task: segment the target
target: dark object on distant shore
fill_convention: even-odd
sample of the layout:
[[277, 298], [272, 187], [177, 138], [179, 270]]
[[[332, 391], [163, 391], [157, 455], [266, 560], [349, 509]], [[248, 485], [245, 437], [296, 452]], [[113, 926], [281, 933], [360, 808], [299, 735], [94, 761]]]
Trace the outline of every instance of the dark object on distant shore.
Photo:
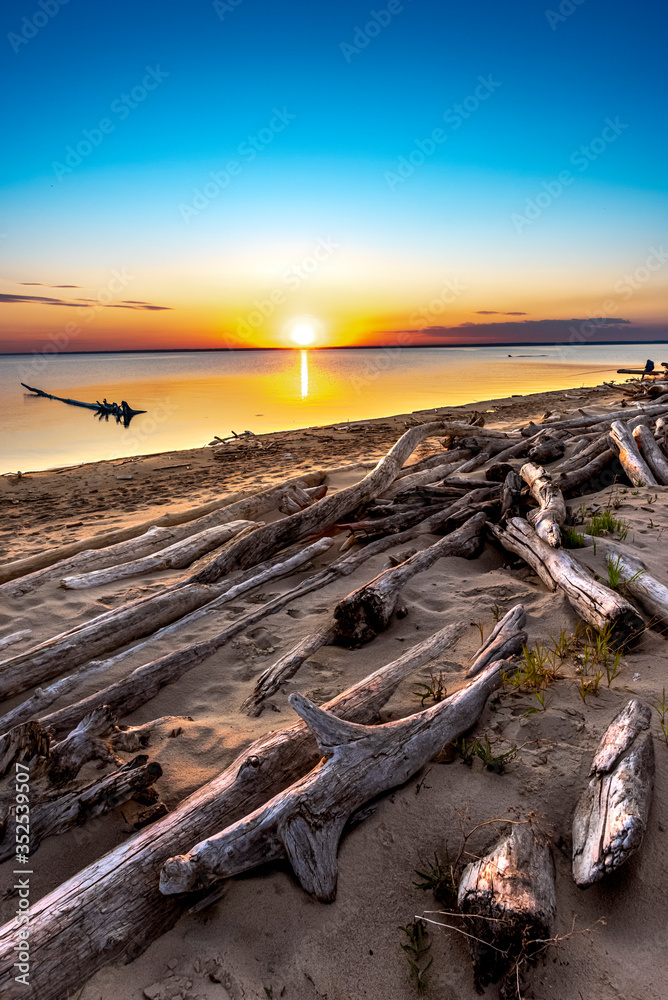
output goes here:
[[655, 367], [654, 362], [650, 359], [648, 359], [644, 369], [621, 369], [617, 370], [617, 374], [626, 374], [639, 375], [643, 377], [648, 374], [653, 374]]
[[127, 428], [134, 416], [148, 411], [130, 408], [126, 401], [122, 401], [120, 405], [116, 403], [108, 403], [105, 398], [102, 402], [88, 403], [56, 396], [22, 383], [20, 384], [35, 395], [63, 402], [70, 405], [86, 408], [95, 411], [99, 417], [107, 419], [113, 415], [118, 423], [122, 423]]

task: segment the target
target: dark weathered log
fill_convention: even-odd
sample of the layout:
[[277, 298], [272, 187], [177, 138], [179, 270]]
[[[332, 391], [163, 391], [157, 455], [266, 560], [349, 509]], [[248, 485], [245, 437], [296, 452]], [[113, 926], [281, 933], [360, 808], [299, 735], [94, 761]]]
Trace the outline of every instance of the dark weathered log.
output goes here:
[[491, 482], [498, 482], [503, 483], [508, 475], [510, 473], [515, 471], [513, 466], [506, 462], [502, 462], [500, 463], [495, 463], [487, 468], [485, 471], [485, 479]]
[[[60, 1000], [70, 991], [75, 991], [100, 967], [123, 956], [134, 957], [177, 921], [187, 902], [160, 895], [157, 879], [162, 861], [189, 848], [194, 840], [205, 838], [238, 819], [281, 790], [316, 764], [320, 756], [314, 739], [302, 722], [263, 737], [248, 746], [221, 774], [188, 797], [172, 813], [124, 843], [31, 906], [31, 953], [34, 959], [29, 985], [15, 995], [26, 1000]], [[325, 705], [342, 718], [365, 723], [371, 722], [405, 677], [423, 662], [420, 643]], [[0, 987], [7, 991], [13, 980], [18, 928], [13, 918], [0, 929]]]
[[528, 515], [528, 521], [532, 525], [538, 536], [554, 548], [561, 547], [561, 532], [560, 528], [566, 517], [566, 508], [562, 492], [555, 484], [550, 476], [543, 467], [530, 463], [525, 463], [520, 470], [520, 475], [528, 485], [533, 496], [539, 504], [539, 509], [530, 511]]
[[635, 440], [626, 424], [621, 421], [613, 421], [611, 425], [610, 437], [618, 451], [620, 461], [625, 472], [632, 484], [636, 486], [650, 486], [659, 485], [649, 467], [640, 454]]
[[403, 468], [398, 474], [395, 482], [399, 482], [401, 479], [416, 473], [438, 466], [455, 463], [472, 457], [473, 453], [470, 447], [460, 447], [453, 449], [440, 451], [421, 460], [413, 465]]
[[564, 472], [555, 478], [555, 482], [559, 489], [564, 493], [577, 489], [597, 476], [617, 457], [616, 452], [608, 447], [585, 465], [572, 471]]
[[527, 455], [530, 461], [538, 463], [552, 462], [562, 457], [565, 449], [562, 441], [551, 438], [547, 438], [529, 448]]
[[47, 756], [49, 752], [49, 738], [40, 724], [34, 721], [29, 721], [17, 726], [0, 737], [0, 778], [4, 777], [16, 763], [26, 763], [37, 756]]
[[[145, 755], [140, 755], [113, 772], [95, 780], [84, 786], [65, 792], [53, 791], [53, 798], [46, 797], [30, 807], [30, 854], [34, 854], [42, 840], [49, 836], [59, 835], [75, 826], [81, 825], [91, 819], [111, 811], [130, 799], [136, 792], [153, 784], [163, 774], [158, 762], [147, 763], [148, 759]], [[4, 836], [0, 840], [0, 863], [10, 858], [16, 852], [16, 817], [13, 813], [8, 817], [4, 830]]]
[[512, 469], [506, 476], [503, 484], [501, 509], [500, 513], [501, 519], [511, 516], [518, 516], [522, 487], [522, 483], [518, 473]]
[[645, 628], [642, 617], [628, 601], [596, 580], [591, 572], [586, 570], [563, 549], [555, 549], [539, 538], [527, 522], [519, 518], [512, 518], [504, 525], [489, 525], [489, 529], [507, 550], [518, 555], [533, 568], [546, 586], [553, 591], [560, 587], [576, 611], [584, 620], [598, 628], [609, 628], [612, 642], [619, 647], [636, 644], [639, 640]]
[[560, 462], [549, 471], [554, 477], [557, 473], [566, 472], [571, 472], [584, 467], [593, 459], [597, 457], [610, 448], [610, 441], [607, 433], [595, 436], [593, 441], [586, 438], [582, 438], [582, 447], [573, 451], [569, 457]]
[[413, 556], [398, 566], [386, 570], [374, 579], [339, 602], [333, 613], [337, 628], [337, 641], [354, 646], [363, 644], [385, 629], [395, 611], [401, 590], [407, 581], [417, 574], [424, 571], [444, 556], [457, 555], [466, 558], [473, 558], [479, 554], [483, 544], [482, 534], [486, 518], [483, 513], [478, 513], [469, 519], [461, 528]]
[[490, 983], [508, 975], [515, 977], [517, 960], [531, 960], [553, 934], [556, 915], [556, 894], [554, 866], [547, 841], [526, 825], [514, 825], [509, 835], [505, 837], [483, 858], [468, 865], [462, 875], [458, 891], [458, 904], [462, 913], [474, 918], [465, 922], [474, 968], [475, 985], [480, 993]]
[[655, 766], [653, 742], [650, 730], [651, 709], [634, 698], [619, 712], [603, 735], [589, 773], [590, 780], [576, 807], [573, 823], [573, 878], [580, 887], [589, 886], [627, 861], [640, 847], [646, 830], [653, 788]]
[[378, 726], [365, 726], [343, 721], [297, 694], [290, 695], [290, 703], [314, 734], [325, 760], [305, 777], [222, 832], [195, 845], [187, 854], [170, 858], [161, 868], [160, 890], [168, 895], [196, 890], [269, 861], [287, 859], [302, 887], [322, 902], [332, 901], [336, 896], [338, 843], [344, 826], [353, 813], [372, 798], [408, 780], [446, 743], [456, 739], [469, 729], [478, 718], [490, 693], [500, 685], [507, 661], [492, 664], [468, 686], [433, 707], [402, 720]]
[[650, 429], [643, 425], [637, 425], [633, 431], [633, 436], [644, 460], [659, 484], [668, 485], [668, 460], [657, 443]]
[[563, 419], [550, 424], [551, 428], [561, 429], [590, 427], [599, 424], [605, 424], [615, 420], [626, 420], [639, 415], [644, 415], [656, 416], [668, 413], [668, 405], [649, 404], [635, 408], [630, 407], [613, 411], [606, 414], [595, 414]]
[[462, 460], [454, 463], [451, 462], [433, 466], [424, 470], [399, 478], [384, 491], [382, 495], [383, 499], [392, 499], [396, 497], [411, 493], [416, 487], [442, 480], [449, 473], [465, 470], [468, 460]]
[[94, 404], [67, 398], [59, 397], [29, 386], [21, 382], [21, 385], [35, 395], [57, 401], [61, 401], [67, 404], [96, 411], [97, 413], [108, 414], [121, 415], [127, 418], [126, 427], [133, 416], [147, 412], [147, 411], [130, 408], [125, 402], [123, 410], [116, 403], [108, 404], [105, 400], [102, 404], [98, 402]]
[[473, 662], [466, 674], [467, 678], [474, 677], [495, 660], [506, 660], [521, 652], [528, 639], [527, 634], [524, 630], [527, 619], [526, 610], [522, 604], [518, 604], [507, 613], [498, 623], [479, 649]]
[[84, 764], [92, 760], [96, 760], [109, 764], [121, 764], [113, 750], [110, 738], [115, 728], [115, 720], [108, 706], [104, 706], [83, 719], [75, 729], [63, 740], [52, 747], [45, 770], [45, 774], [49, 782], [56, 787], [64, 786], [75, 778]]
[[[301, 476], [298, 480], [293, 477], [260, 494], [245, 491], [235, 492], [223, 498], [183, 511], [163, 515], [153, 519], [95, 535], [4, 564], [0, 568], [0, 584], [39, 571], [46, 567], [54, 567], [55, 571], [51, 576], [40, 578], [43, 582], [47, 579], [52, 579], [69, 571], [70, 567], [61, 565], [73, 556], [88, 550], [101, 550], [143, 535], [152, 530], [188, 524], [216, 511], [223, 511], [223, 519], [214, 523], [257, 515], [278, 504], [286, 488], [296, 481], [304, 482], [312, 486], [320, 485], [327, 474], [323, 470]], [[88, 569], [89, 565], [75, 564], [72, 569]], [[203, 523], [202, 528], [211, 526]], [[251, 508], [245, 506], [250, 501]], [[268, 502], [271, 506], [265, 507]]]

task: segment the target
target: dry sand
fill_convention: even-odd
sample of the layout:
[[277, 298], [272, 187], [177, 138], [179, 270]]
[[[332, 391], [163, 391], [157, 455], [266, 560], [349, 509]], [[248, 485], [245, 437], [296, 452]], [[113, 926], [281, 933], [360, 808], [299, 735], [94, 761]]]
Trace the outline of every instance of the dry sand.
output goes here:
[[[562, 679], [549, 689], [546, 710], [527, 714], [537, 699], [504, 691], [490, 700], [473, 734], [487, 734], [497, 750], [520, 748], [502, 775], [485, 770], [480, 762], [433, 762], [406, 785], [381, 799], [368, 817], [345, 835], [340, 846], [338, 896], [332, 905], [317, 904], [302, 891], [288, 870], [275, 866], [229, 880], [222, 900], [201, 914], [185, 917], [132, 964], [107, 966], [86, 984], [80, 1000], [285, 998], [289, 1000], [407, 1000], [418, 995], [409, 977], [400, 926], [439, 904], [413, 885], [421, 861], [457, 849], [461, 831], [496, 818], [533, 815], [552, 836], [557, 873], [558, 933], [576, 932], [536, 968], [524, 995], [542, 1000], [662, 1000], [667, 996], [666, 873], [668, 859], [667, 748], [654, 718], [658, 779], [643, 851], [617, 874], [583, 893], [572, 882], [568, 857], [572, 813], [600, 734], [632, 694], [653, 702], [667, 683], [666, 639], [649, 630], [636, 650], [624, 656], [619, 677], [583, 703], [577, 690], [574, 662], [564, 662]], [[494, 624], [494, 605], [503, 613], [520, 601], [527, 607], [530, 645], [575, 628], [577, 619], [563, 595], [550, 594], [530, 570], [510, 568], [505, 554], [489, 544], [479, 560], [443, 559], [404, 589], [408, 614], [361, 650], [326, 647], [309, 660], [256, 720], [238, 712], [256, 677], [301, 638], [324, 625], [336, 601], [386, 567], [393, 549], [367, 563], [356, 575], [303, 598], [232, 642], [122, 722], [135, 725], [163, 715], [186, 715], [181, 736], [153, 738], [151, 752], [165, 772], [156, 787], [169, 807], [224, 769], [253, 738], [295, 720], [286, 696], [299, 690], [317, 702], [325, 701], [446, 624], [462, 620], [470, 625], [456, 649], [404, 681], [382, 714], [384, 722], [419, 710], [415, 684], [442, 669], [449, 691], [458, 686], [480, 640], [479, 623], [487, 636]], [[271, 434], [250, 445], [227, 445], [0, 479], [5, 560], [125, 524], [197, 505], [242, 489], [256, 490], [298, 472], [380, 457], [409, 423], [433, 413], [491, 410], [486, 419], [494, 425], [585, 405], [605, 407], [620, 393], [596, 390], [567, 391], [399, 416], [351, 425]], [[4, 601], [0, 614], [0, 637], [26, 627], [33, 634], [10, 650], [15, 653], [110, 608], [182, 578], [186, 571], [157, 573], [90, 590], [65, 591], [52, 582], [23, 597]], [[138, 806], [132, 804], [71, 834], [45, 840], [34, 857], [33, 891], [40, 897], [129, 836]], [[614, 486], [584, 502], [606, 505], [614, 492], [620, 505], [616, 514], [629, 524], [627, 549], [642, 558], [655, 577], [667, 583], [662, 536], [668, 528], [668, 487], [623, 492]], [[430, 996], [443, 1000], [472, 1000], [476, 995], [466, 940], [454, 931], [431, 926]], [[243, 612], [292, 586], [305, 573], [269, 584], [264, 594], [251, 593], [217, 615], [120, 662], [105, 679], [108, 683], [169, 649], [208, 636]], [[479, 855], [499, 830], [487, 825], [471, 838], [467, 849]], [[329, 477], [330, 491], [347, 485], [364, 475], [361, 468]], [[0, 866], [3, 893], [11, 881], [10, 862]], [[587, 563], [603, 573], [603, 559], [587, 550]], [[13, 915], [13, 903], [2, 897], [1, 922]], [[75, 694], [83, 697], [100, 686], [92, 680]], [[411, 462], [428, 453], [431, 443], [417, 451]], [[5, 710], [24, 699], [25, 695], [7, 701]], [[435, 539], [422, 535], [420, 547]]]

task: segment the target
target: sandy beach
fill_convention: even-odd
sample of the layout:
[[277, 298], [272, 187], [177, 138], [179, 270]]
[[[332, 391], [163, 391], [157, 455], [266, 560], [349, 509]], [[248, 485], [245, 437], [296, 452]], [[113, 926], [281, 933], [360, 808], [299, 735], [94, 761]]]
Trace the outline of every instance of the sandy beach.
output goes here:
[[[419, 915], [463, 928], [446, 906], [415, 886], [427, 862], [456, 856], [465, 833], [465, 862], [484, 854], [510, 820], [530, 820], [549, 836], [556, 872], [558, 944], [547, 949], [522, 986], [522, 997], [568, 1000], [662, 1000], [668, 951], [663, 921], [668, 844], [667, 778], [668, 752], [657, 712], [651, 712], [657, 766], [654, 796], [643, 847], [624, 867], [585, 891], [577, 888], [571, 875], [571, 820], [598, 742], [613, 717], [633, 697], [656, 704], [666, 685], [666, 639], [657, 628], [647, 628], [638, 644], [624, 652], [612, 681], [603, 672], [596, 689], [583, 696], [577, 646], [558, 663], [558, 679], [545, 688], [543, 704], [532, 692], [505, 685], [491, 696], [467, 740], [489, 740], [495, 755], [511, 754], [499, 774], [476, 757], [466, 762], [451, 745], [400, 786], [379, 798], [341, 838], [337, 899], [321, 904], [303, 891], [286, 863], [264, 865], [227, 880], [219, 900], [198, 912], [187, 913], [146, 947], [139, 929], [134, 962], [112, 961], [83, 983], [73, 970], [71, 995], [79, 1000], [246, 1000], [269, 997], [290, 1000], [409, 1000], [416, 995], [400, 929]], [[251, 718], [239, 710], [260, 674], [305, 637], [327, 626], [336, 602], [406, 556], [406, 544], [392, 545], [347, 576], [294, 601], [240, 634], [118, 722], [133, 727], [164, 717], [145, 751], [163, 770], [154, 787], [169, 811], [227, 767], [252, 742], [297, 720], [287, 696], [298, 691], [317, 704], [325, 703], [447, 624], [465, 625], [458, 644], [405, 678], [379, 714], [382, 723], [421, 711], [421, 695], [439, 674], [449, 696], [461, 687], [476, 651], [504, 614], [521, 602], [527, 611], [527, 646], [551, 648], [560, 635], [577, 633], [578, 617], [562, 590], [550, 591], [531, 568], [489, 539], [477, 559], [442, 558], [407, 584], [401, 595], [405, 611], [372, 641], [357, 649], [325, 644]], [[485, 427], [502, 430], [542, 421], [545, 415], [605, 414], [624, 399], [619, 390], [598, 386], [263, 435], [206, 447], [0, 478], [2, 564], [107, 532], [269, 489], [282, 481], [322, 470], [329, 497], [361, 480], [408, 428], [435, 419], [467, 420], [475, 410], [484, 414]], [[207, 565], [215, 551], [188, 568], [163, 570], [82, 589], [63, 589], [57, 576], [21, 594], [21, 577], [1, 585], [0, 638], [26, 629], [26, 636], [0, 655], [15, 656], [108, 610], [159, 593]], [[607, 508], [624, 525], [624, 551], [641, 559], [653, 577], [666, 582], [663, 533], [668, 527], [668, 486], [634, 487], [622, 478], [600, 490], [566, 497], [571, 524]], [[33, 857], [32, 904], [130, 838], [144, 805], [132, 800], [101, 817], [44, 840]], [[144, 647], [89, 677], [47, 709], [51, 713], [127, 676], [132, 669], [188, 644], [206, 640], [239, 617], [286, 592], [314, 571], [307, 565]], [[467, 938], [456, 930], [427, 924], [430, 948], [429, 995], [444, 1000], [472, 1000], [476, 995]], [[3, 922], [13, 914], [13, 861], [0, 865]], [[590, 546], [575, 553], [583, 564], [606, 579], [605, 552]], [[340, 530], [314, 565], [319, 569], [337, 558], [348, 531]], [[436, 435], [418, 445], [406, 467], [443, 450]], [[89, 760], [78, 777], [93, 782], [105, 764]], [[33, 688], [7, 698], [0, 711], [8, 713], [32, 693]], [[420, 534], [409, 547], [422, 550], [441, 536]], [[273, 508], [259, 519], [270, 524], [286, 515]], [[7, 997], [38, 996], [11, 984]]]

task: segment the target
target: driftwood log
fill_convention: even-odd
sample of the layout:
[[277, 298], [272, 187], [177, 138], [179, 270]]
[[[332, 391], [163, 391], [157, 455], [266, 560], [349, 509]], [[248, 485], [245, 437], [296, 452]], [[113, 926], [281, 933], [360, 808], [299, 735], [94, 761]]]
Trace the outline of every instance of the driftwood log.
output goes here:
[[646, 830], [653, 788], [655, 766], [653, 742], [650, 730], [651, 708], [634, 698], [619, 712], [603, 735], [589, 773], [589, 782], [577, 804], [573, 821], [573, 877], [579, 887], [589, 886], [627, 861], [640, 847]]
[[543, 467], [530, 462], [523, 465], [520, 471], [520, 475], [528, 485], [533, 498], [540, 504], [539, 509], [530, 511], [528, 515], [528, 520], [540, 538], [554, 548], [559, 548], [561, 544], [561, 532], [560, 528], [566, 517], [566, 508], [562, 492], [554, 483], [551, 476]]
[[643, 620], [637, 610], [625, 599], [598, 581], [563, 549], [554, 549], [537, 536], [528, 523], [520, 518], [512, 518], [504, 525], [489, 525], [489, 530], [506, 549], [518, 555], [531, 566], [546, 586], [553, 591], [558, 587], [564, 592], [572, 606], [585, 621], [600, 629], [610, 627], [612, 643], [621, 648], [638, 642], [645, 628]]
[[[70, 991], [75, 991], [100, 967], [121, 957], [134, 958], [177, 921], [187, 904], [184, 900], [168, 899], [159, 893], [158, 876], [162, 861], [189, 848], [194, 839], [205, 838], [253, 810], [313, 767], [320, 757], [313, 737], [302, 722], [265, 736], [248, 746], [221, 774], [188, 797], [172, 812], [92, 864], [31, 907], [31, 951], [34, 961], [29, 986], [9, 993], [13, 982], [17, 925], [13, 918], [0, 929], [0, 985], [12, 1000], [60, 1000]], [[427, 639], [326, 704], [338, 717], [362, 723], [371, 722], [405, 677], [424, 662], [421, 652]], [[459, 633], [459, 626], [453, 626], [453, 641]]]
[[377, 726], [367, 726], [345, 722], [297, 694], [290, 695], [290, 703], [315, 736], [325, 760], [301, 780], [220, 833], [195, 845], [187, 854], [171, 858], [162, 865], [159, 888], [164, 894], [187, 893], [269, 861], [287, 859], [302, 887], [322, 902], [332, 901], [336, 896], [338, 842], [348, 818], [370, 799], [406, 781], [446, 744], [466, 732], [478, 720], [489, 694], [499, 686], [508, 661], [494, 662], [465, 688], [427, 710], [401, 720]]
[[556, 485], [564, 493], [577, 489], [588, 483], [603, 472], [617, 457], [617, 452], [611, 448], [606, 448], [582, 466], [571, 471], [563, 472], [555, 478]]
[[651, 431], [647, 426], [639, 425], [633, 431], [633, 435], [642, 457], [652, 472], [657, 482], [662, 485], [668, 485], [668, 460], [657, 443]]
[[7, 635], [0, 639], [0, 649], [2, 649], [21, 641], [31, 635], [31, 629], [23, 629]]
[[242, 532], [255, 529], [260, 526], [254, 521], [238, 520], [207, 529], [164, 548], [155, 553], [107, 568], [63, 578], [60, 585], [67, 589], [82, 589], [106, 584], [127, 578], [168, 569], [177, 569], [187, 567], [203, 555], [219, 547]]
[[548, 843], [527, 825], [514, 825], [509, 835], [500, 840], [487, 855], [467, 866], [462, 874], [458, 891], [458, 904], [462, 913], [473, 918], [465, 922], [474, 968], [475, 985], [480, 993], [490, 983], [507, 976], [517, 979], [517, 962], [529, 961], [553, 934], [556, 915], [556, 895], [554, 866]]
[[512, 469], [507, 474], [504, 481], [502, 491], [502, 499], [500, 515], [501, 519], [507, 518], [509, 516], [519, 516], [520, 503], [522, 488], [522, 483], [518, 473]]
[[465, 558], [473, 558], [479, 554], [484, 544], [482, 534], [486, 519], [484, 513], [478, 513], [468, 519], [461, 528], [417, 553], [398, 566], [390, 568], [339, 602], [334, 611], [338, 642], [352, 646], [357, 646], [369, 641], [386, 628], [396, 609], [400, 594], [404, 585], [417, 574], [426, 570], [442, 557], [455, 555]]
[[618, 451], [620, 461], [628, 478], [634, 486], [651, 486], [658, 485], [656, 480], [648, 465], [640, 454], [635, 440], [626, 424], [616, 419], [611, 425], [610, 436]]
[[466, 678], [473, 678], [495, 660], [508, 659], [521, 652], [527, 641], [528, 636], [524, 629], [527, 619], [526, 610], [522, 604], [518, 604], [507, 613], [498, 623], [479, 649], [473, 662], [467, 671]]
[[[649, 574], [645, 564], [638, 558], [628, 553], [604, 537], [585, 535], [585, 540], [605, 554], [606, 560], [620, 575], [620, 581], [625, 591], [631, 595], [650, 616], [649, 626], [665, 630], [668, 626], [668, 587]], [[576, 556], [578, 552], [586, 550], [574, 550]]]
[[280, 689], [283, 684], [295, 675], [304, 662], [320, 649], [335, 642], [337, 634], [337, 629], [333, 626], [307, 636], [288, 652], [263, 672], [257, 680], [253, 691], [241, 705], [241, 710], [253, 718], [259, 716], [263, 710], [265, 701]]

